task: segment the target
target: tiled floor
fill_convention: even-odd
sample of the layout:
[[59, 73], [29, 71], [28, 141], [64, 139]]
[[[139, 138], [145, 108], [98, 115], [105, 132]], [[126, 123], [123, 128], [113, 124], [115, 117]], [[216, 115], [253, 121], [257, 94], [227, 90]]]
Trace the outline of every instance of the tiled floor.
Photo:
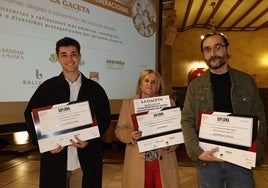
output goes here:
[[[2, 169], [0, 172], [0, 188], [38, 188], [39, 174], [39, 159], [38, 154], [35, 153], [34, 155], [23, 156], [4, 163], [8, 165], [1, 164]], [[104, 160], [103, 177], [103, 188], [121, 188], [121, 181], [123, 164], [121, 159], [115, 160], [107, 159], [109, 160]], [[197, 178], [196, 171], [192, 163], [186, 162], [178, 162], [178, 168], [179, 176], [181, 184], [181, 188], [197, 188]], [[264, 165], [260, 168], [254, 170], [254, 174], [256, 182], [256, 188], [268, 188], [268, 165]], [[81, 187], [81, 170], [75, 170], [72, 175], [70, 182], [71, 188], [77, 188]]]

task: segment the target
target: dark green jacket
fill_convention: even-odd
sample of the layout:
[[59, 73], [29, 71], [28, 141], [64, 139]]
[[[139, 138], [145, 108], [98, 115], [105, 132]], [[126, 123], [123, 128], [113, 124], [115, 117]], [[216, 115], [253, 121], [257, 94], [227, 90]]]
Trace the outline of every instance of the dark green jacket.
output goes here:
[[[203, 151], [198, 145], [197, 128], [197, 122], [200, 109], [201, 110], [207, 110], [214, 111], [213, 102], [213, 97], [212, 86], [210, 80], [210, 72], [208, 69], [204, 74], [192, 81], [188, 86], [184, 106], [182, 112], [181, 123], [185, 144], [187, 152], [191, 159], [200, 163], [200, 164], [205, 163], [197, 159]], [[266, 138], [266, 122], [265, 118], [264, 107], [258, 92], [258, 89], [253, 78], [247, 74], [232, 68], [228, 66], [229, 71], [231, 80], [231, 100], [234, 114], [253, 115], [257, 115], [260, 122], [257, 137], [258, 141], [257, 148], [257, 152], [256, 165], [262, 164], [264, 160], [264, 141]]]

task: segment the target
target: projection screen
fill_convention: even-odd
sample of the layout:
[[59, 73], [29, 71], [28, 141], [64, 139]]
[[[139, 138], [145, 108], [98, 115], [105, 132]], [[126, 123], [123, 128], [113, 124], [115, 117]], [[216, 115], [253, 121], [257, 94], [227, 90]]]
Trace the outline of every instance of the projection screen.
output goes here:
[[24, 121], [23, 114], [24, 109], [28, 101], [36, 89], [42, 82], [51, 77], [56, 76], [62, 72], [55, 53], [55, 45], [56, 41], [66, 36], [74, 38], [80, 42], [82, 58], [80, 66], [80, 71], [89, 78], [94, 80], [100, 84], [106, 91], [110, 101], [124, 99], [134, 95], [137, 79], [141, 71], [145, 69], [156, 69], [158, 64], [159, 4], [158, 0], [52, 0], [0, 0], [0, 62], [1, 66], [0, 73], [0, 124]]

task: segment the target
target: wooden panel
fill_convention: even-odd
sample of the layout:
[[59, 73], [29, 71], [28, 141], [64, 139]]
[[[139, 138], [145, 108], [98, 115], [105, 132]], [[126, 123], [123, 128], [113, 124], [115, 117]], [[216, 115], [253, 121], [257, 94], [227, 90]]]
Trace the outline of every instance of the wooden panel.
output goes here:
[[259, 93], [264, 105], [264, 109], [266, 118], [266, 123], [268, 123], [268, 88], [259, 88]]
[[176, 104], [176, 105], [181, 106], [183, 106], [185, 98], [187, 87], [172, 87], [172, 96]]

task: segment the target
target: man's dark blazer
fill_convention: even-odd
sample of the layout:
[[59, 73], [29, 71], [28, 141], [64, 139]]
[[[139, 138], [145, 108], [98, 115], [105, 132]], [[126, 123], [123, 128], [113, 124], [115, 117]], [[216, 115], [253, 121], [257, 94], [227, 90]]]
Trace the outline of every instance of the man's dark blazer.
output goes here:
[[[60, 75], [47, 80], [39, 86], [31, 98], [24, 113], [25, 119], [28, 125], [28, 131], [32, 139], [33, 143], [37, 143], [37, 138], [31, 114], [31, 109], [68, 102], [70, 101], [70, 90], [69, 85], [62, 73]], [[108, 98], [103, 88], [98, 83], [86, 78], [81, 72], [82, 82], [79, 92], [77, 102], [88, 101], [91, 109], [92, 117], [96, 116], [100, 134], [101, 136], [108, 127], [110, 123], [110, 107]], [[80, 163], [83, 175], [82, 187], [101, 188], [102, 174], [102, 143], [101, 138], [97, 138], [88, 141], [89, 144], [84, 149], [77, 149]], [[59, 154], [52, 154], [49, 152], [41, 153], [40, 170], [40, 188], [65, 188], [67, 183], [67, 146]]]

